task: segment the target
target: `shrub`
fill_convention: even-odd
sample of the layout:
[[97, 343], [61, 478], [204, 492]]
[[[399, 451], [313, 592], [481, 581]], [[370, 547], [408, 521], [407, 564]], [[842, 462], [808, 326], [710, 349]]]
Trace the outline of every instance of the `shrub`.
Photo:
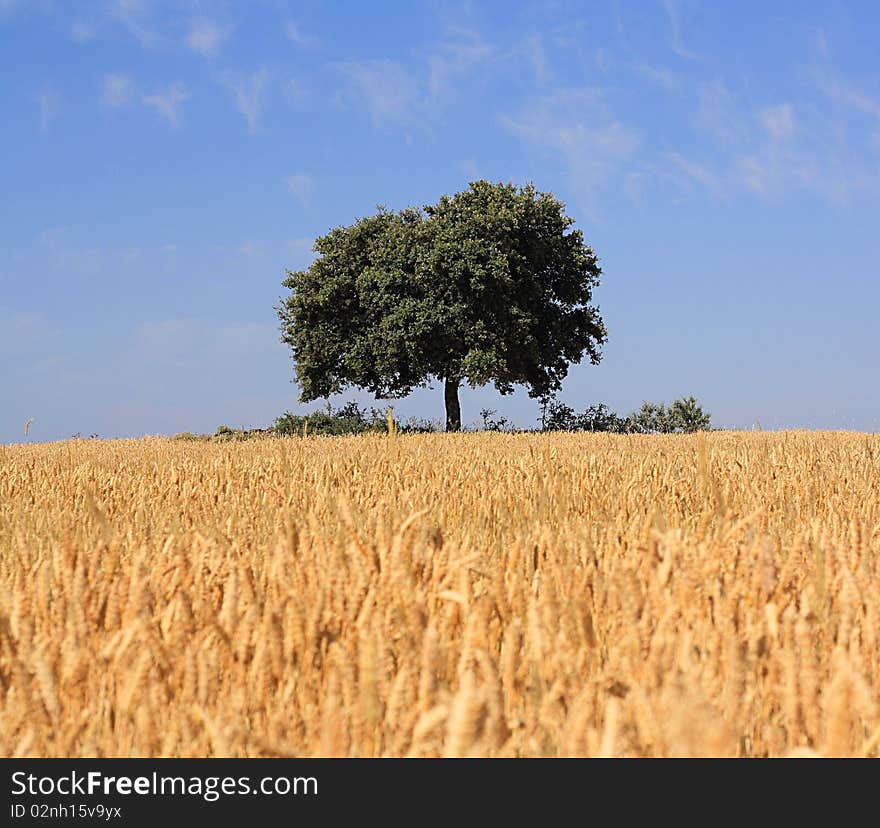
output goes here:
[[544, 430], [553, 431], [585, 431], [623, 433], [629, 430], [627, 420], [620, 417], [604, 403], [591, 406], [578, 415], [573, 408], [563, 403], [554, 401], [548, 404], [544, 415], [545, 419]]
[[633, 430], [640, 433], [690, 433], [711, 429], [711, 415], [703, 410], [694, 396], [676, 400], [667, 408], [664, 403], [657, 404], [645, 402], [639, 410], [629, 417]]
[[711, 429], [711, 415], [703, 410], [694, 397], [690, 396], [675, 401], [670, 408], [670, 414], [676, 429], [684, 433], [690, 433]]
[[479, 412], [483, 422], [483, 429], [487, 431], [505, 431], [510, 430], [510, 423], [508, 419], [503, 416], [497, 419], [492, 419], [493, 415], [497, 414], [497, 410], [485, 408]]
[[358, 405], [354, 400], [334, 410], [329, 404], [326, 411], [317, 411], [304, 415], [297, 415], [287, 412], [275, 420], [275, 432], [282, 436], [303, 436], [304, 431], [308, 434], [339, 436], [337, 435], [372, 433], [387, 433], [388, 427], [386, 415], [373, 407], [368, 411]]
[[434, 421], [424, 418], [410, 417], [405, 423], [401, 423], [398, 427], [398, 432], [403, 433], [413, 434], [420, 433], [436, 433], [442, 431], [442, 425], [439, 421]]
[[640, 409], [626, 417], [619, 416], [608, 406], [603, 403], [591, 406], [581, 413], [576, 413], [572, 407], [558, 401], [546, 401], [542, 415], [543, 431], [584, 431], [622, 433], [689, 433], [711, 429], [710, 414], [704, 411], [694, 396], [678, 399], [667, 408], [665, 404], [645, 402]]
[[659, 404], [644, 402], [638, 411], [631, 414], [629, 419], [633, 430], [638, 433], [672, 433], [674, 429], [673, 421], [664, 403]]
[[223, 442], [235, 440], [243, 440], [247, 438], [247, 433], [244, 428], [238, 429], [233, 429], [225, 425], [220, 425], [217, 429], [215, 434], [212, 439], [217, 442]]

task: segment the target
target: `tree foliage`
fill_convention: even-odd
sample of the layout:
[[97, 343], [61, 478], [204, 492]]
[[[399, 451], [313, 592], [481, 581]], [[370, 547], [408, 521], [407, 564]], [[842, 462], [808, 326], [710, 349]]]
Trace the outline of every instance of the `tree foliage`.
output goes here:
[[597, 258], [556, 197], [525, 187], [477, 181], [455, 196], [443, 196], [436, 205], [393, 212], [380, 207], [377, 214], [333, 230], [315, 241], [316, 259], [308, 269], [289, 273], [283, 285], [291, 291], [278, 308], [283, 341], [291, 347], [302, 401], [326, 397], [350, 386], [362, 387], [381, 398], [401, 397], [437, 379], [445, 383], [448, 428], [459, 429], [458, 388], [463, 381], [475, 388], [492, 382], [501, 394], [512, 393], [514, 385], [525, 385], [533, 398], [557, 391], [571, 364], [586, 357], [598, 364], [607, 333], [597, 308], [589, 304], [601, 273]]

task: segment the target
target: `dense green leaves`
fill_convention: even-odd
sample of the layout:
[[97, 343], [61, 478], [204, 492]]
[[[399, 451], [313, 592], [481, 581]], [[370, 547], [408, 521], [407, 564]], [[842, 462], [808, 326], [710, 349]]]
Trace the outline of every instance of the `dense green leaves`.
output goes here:
[[318, 257], [306, 271], [289, 272], [284, 284], [292, 293], [278, 307], [283, 339], [292, 349], [303, 402], [331, 395], [350, 385], [362, 387], [381, 397], [399, 397], [438, 378], [455, 389], [461, 381], [476, 387], [492, 382], [502, 394], [511, 393], [515, 384], [525, 385], [535, 398], [558, 390], [570, 364], [586, 356], [596, 364], [607, 335], [597, 309], [589, 304], [601, 272], [597, 259], [556, 198], [533, 188], [477, 181], [466, 190], [422, 210], [410, 209], [395, 213], [381, 208], [375, 216], [361, 219], [351, 226], [337, 228], [314, 242]]
[[630, 420], [619, 416], [604, 403], [591, 406], [581, 413], [576, 413], [573, 408], [562, 402], [552, 401], [547, 406], [542, 417], [542, 430], [551, 431], [581, 431], [627, 433], [632, 430]]
[[645, 433], [689, 433], [709, 429], [711, 417], [709, 413], [705, 412], [694, 397], [677, 399], [668, 408], [662, 403], [658, 404], [645, 402], [639, 410], [630, 416], [630, 420], [633, 424], [633, 430]]
[[668, 407], [663, 403], [646, 402], [636, 411], [625, 417], [620, 416], [603, 403], [591, 406], [581, 413], [577, 413], [572, 407], [548, 397], [544, 399], [545, 403], [541, 420], [543, 431], [581, 431], [652, 434], [657, 433], [690, 433], [711, 429], [711, 415], [702, 409], [694, 396], [677, 399]]

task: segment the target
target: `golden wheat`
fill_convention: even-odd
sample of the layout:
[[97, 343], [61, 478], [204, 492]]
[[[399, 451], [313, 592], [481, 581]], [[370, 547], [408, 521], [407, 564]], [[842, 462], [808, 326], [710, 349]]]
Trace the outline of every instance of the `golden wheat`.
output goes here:
[[691, 756], [878, 755], [880, 737], [880, 437], [846, 433], [720, 433], [693, 436], [519, 435], [504, 434], [282, 439], [213, 444], [151, 439], [0, 447], [0, 753], [6, 756]]

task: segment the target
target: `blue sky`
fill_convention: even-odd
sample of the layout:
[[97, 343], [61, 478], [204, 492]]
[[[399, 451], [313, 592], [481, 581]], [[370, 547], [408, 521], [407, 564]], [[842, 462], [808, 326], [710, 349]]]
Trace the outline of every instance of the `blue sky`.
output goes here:
[[[395, 208], [428, 203], [476, 178], [533, 183], [560, 196], [601, 259], [605, 276], [595, 295], [610, 332], [601, 366], [573, 366], [560, 396], [576, 408], [603, 401], [625, 414], [642, 402], [695, 394], [721, 426], [876, 429], [880, 418], [878, 232], [880, 198], [880, 7], [875, 3], [719, 3], [690, 0], [573, 3], [353, 3], [0, 0], [0, 87], [3, 105], [0, 176], [0, 442], [21, 441], [29, 417], [33, 440], [63, 439], [77, 432], [111, 437], [268, 424], [285, 409], [300, 411], [290, 355], [279, 341], [275, 311], [285, 270], [308, 265], [313, 237], [384, 205]], [[502, 398], [490, 388], [462, 393], [463, 419], [475, 423], [480, 408], [492, 407], [521, 425], [534, 425], [538, 405], [523, 392]], [[399, 415], [442, 416], [439, 386], [394, 403]]]

